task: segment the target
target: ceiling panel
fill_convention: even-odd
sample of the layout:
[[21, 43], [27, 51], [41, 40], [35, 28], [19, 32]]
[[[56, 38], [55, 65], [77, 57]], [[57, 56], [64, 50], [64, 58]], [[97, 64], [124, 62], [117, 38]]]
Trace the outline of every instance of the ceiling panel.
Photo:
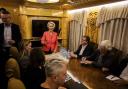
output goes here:
[[123, 0], [59, 0], [59, 2], [55, 3], [41, 3], [37, 2], [39, 3], [34, 2], [30, 2], [30, 0], [29, 1], [25, 0], [0, 0], [0, 2], [4, 2], [7, 3], [5, 2], [12, 3], [21, 4], [21, 3], [25, 5], [25, 6], [32, 7], [40, 8], [55, 9], [74, 9], [86, 7], [92, 6], [99, 5], [107, 3], [121, 1], [125, 1]]
[[18, 4], [22, 4], [20, 3], [26, 1], [24, 0], [0, 0], [0, 2], [7, 3], [13, 3], [16, 4], [14, 3]]

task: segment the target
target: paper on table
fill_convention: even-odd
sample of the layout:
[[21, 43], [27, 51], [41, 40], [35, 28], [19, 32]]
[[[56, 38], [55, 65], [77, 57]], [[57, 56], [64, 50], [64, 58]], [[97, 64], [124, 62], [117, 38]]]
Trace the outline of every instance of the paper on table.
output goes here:
[[119, 80], [120, 78], [115, 76], [115, 77], [112, 78], [112, 81]]
[[115, 75], [110, 75], [105, 78], [111, 80], [114, 76]]
[[106, 77], [105, 78], [112, 81], [119, 80], [120, 78], [113, 75], [110, 75]]

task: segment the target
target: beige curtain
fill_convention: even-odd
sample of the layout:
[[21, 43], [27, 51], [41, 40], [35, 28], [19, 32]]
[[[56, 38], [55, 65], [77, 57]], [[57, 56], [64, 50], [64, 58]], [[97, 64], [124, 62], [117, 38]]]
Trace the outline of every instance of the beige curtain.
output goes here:
[[126, 53], [128, 53], [128, 38], [127, 40], [128, 36], [128, 4], [125, 4], [125, 5], [109, 7], [103, 7], [100, 12], [97, 20], [97, 26], [101, 27], [100, 28], [99, 37], [99, 42], [103, 41], [101, 40], [106, 40], [106, 39], [111, 41], [113, 46], [121, 50]]
[[69, 50], [74, 51], [77, 49], [80, 44], [81, 38], [83, 35], [84, 30], [85, 32], [86, 19], [86, 15], [85, 11], [83, 11], [76, 13], [72, 14], [72, 19], [69, 23], [69, 43], [68, 41], [69, 45]]

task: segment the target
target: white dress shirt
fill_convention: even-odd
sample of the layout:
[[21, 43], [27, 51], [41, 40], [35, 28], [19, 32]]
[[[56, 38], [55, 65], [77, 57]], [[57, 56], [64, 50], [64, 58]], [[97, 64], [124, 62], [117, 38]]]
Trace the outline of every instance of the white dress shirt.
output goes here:
[[11, 25], [9, 26], [5, 26], [4, 24], [4, 47], [11, 47], [11, 45], [7, 42], [11, 40], [12, 40], [12, 34], [11, 29]]
[[82, 55], [84, 50], [85, 49], [87, 45], [82, 45], [82, 47], [80, 51], [79, 55]]
[[2, 19], [0, 17], [0, 24], [3, 23]]

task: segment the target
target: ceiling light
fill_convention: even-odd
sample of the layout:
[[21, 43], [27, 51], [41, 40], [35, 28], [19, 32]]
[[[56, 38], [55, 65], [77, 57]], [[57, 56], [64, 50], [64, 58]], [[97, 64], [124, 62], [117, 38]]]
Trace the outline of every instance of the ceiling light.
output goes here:
[[115, 3], [106, 4], [95, 6], [83, 8], [74, 10], [70, 10], [67, 12], [72, 14], [73, 13], [80, 12], [84, 10], [87, 10], [91, 8], [98, 7], [100, 8], [104, 6], [106, 7], [110, 7], [117, 6], [117, 5], [121, 6], [125, 4], [128, 4], [128, 0], [124, 0], [126, 1], [115, 2]]
[[32, 2], [33, 2], [46, 3], [55, 3], [60, 1], [58, 0], [26, 0]]

